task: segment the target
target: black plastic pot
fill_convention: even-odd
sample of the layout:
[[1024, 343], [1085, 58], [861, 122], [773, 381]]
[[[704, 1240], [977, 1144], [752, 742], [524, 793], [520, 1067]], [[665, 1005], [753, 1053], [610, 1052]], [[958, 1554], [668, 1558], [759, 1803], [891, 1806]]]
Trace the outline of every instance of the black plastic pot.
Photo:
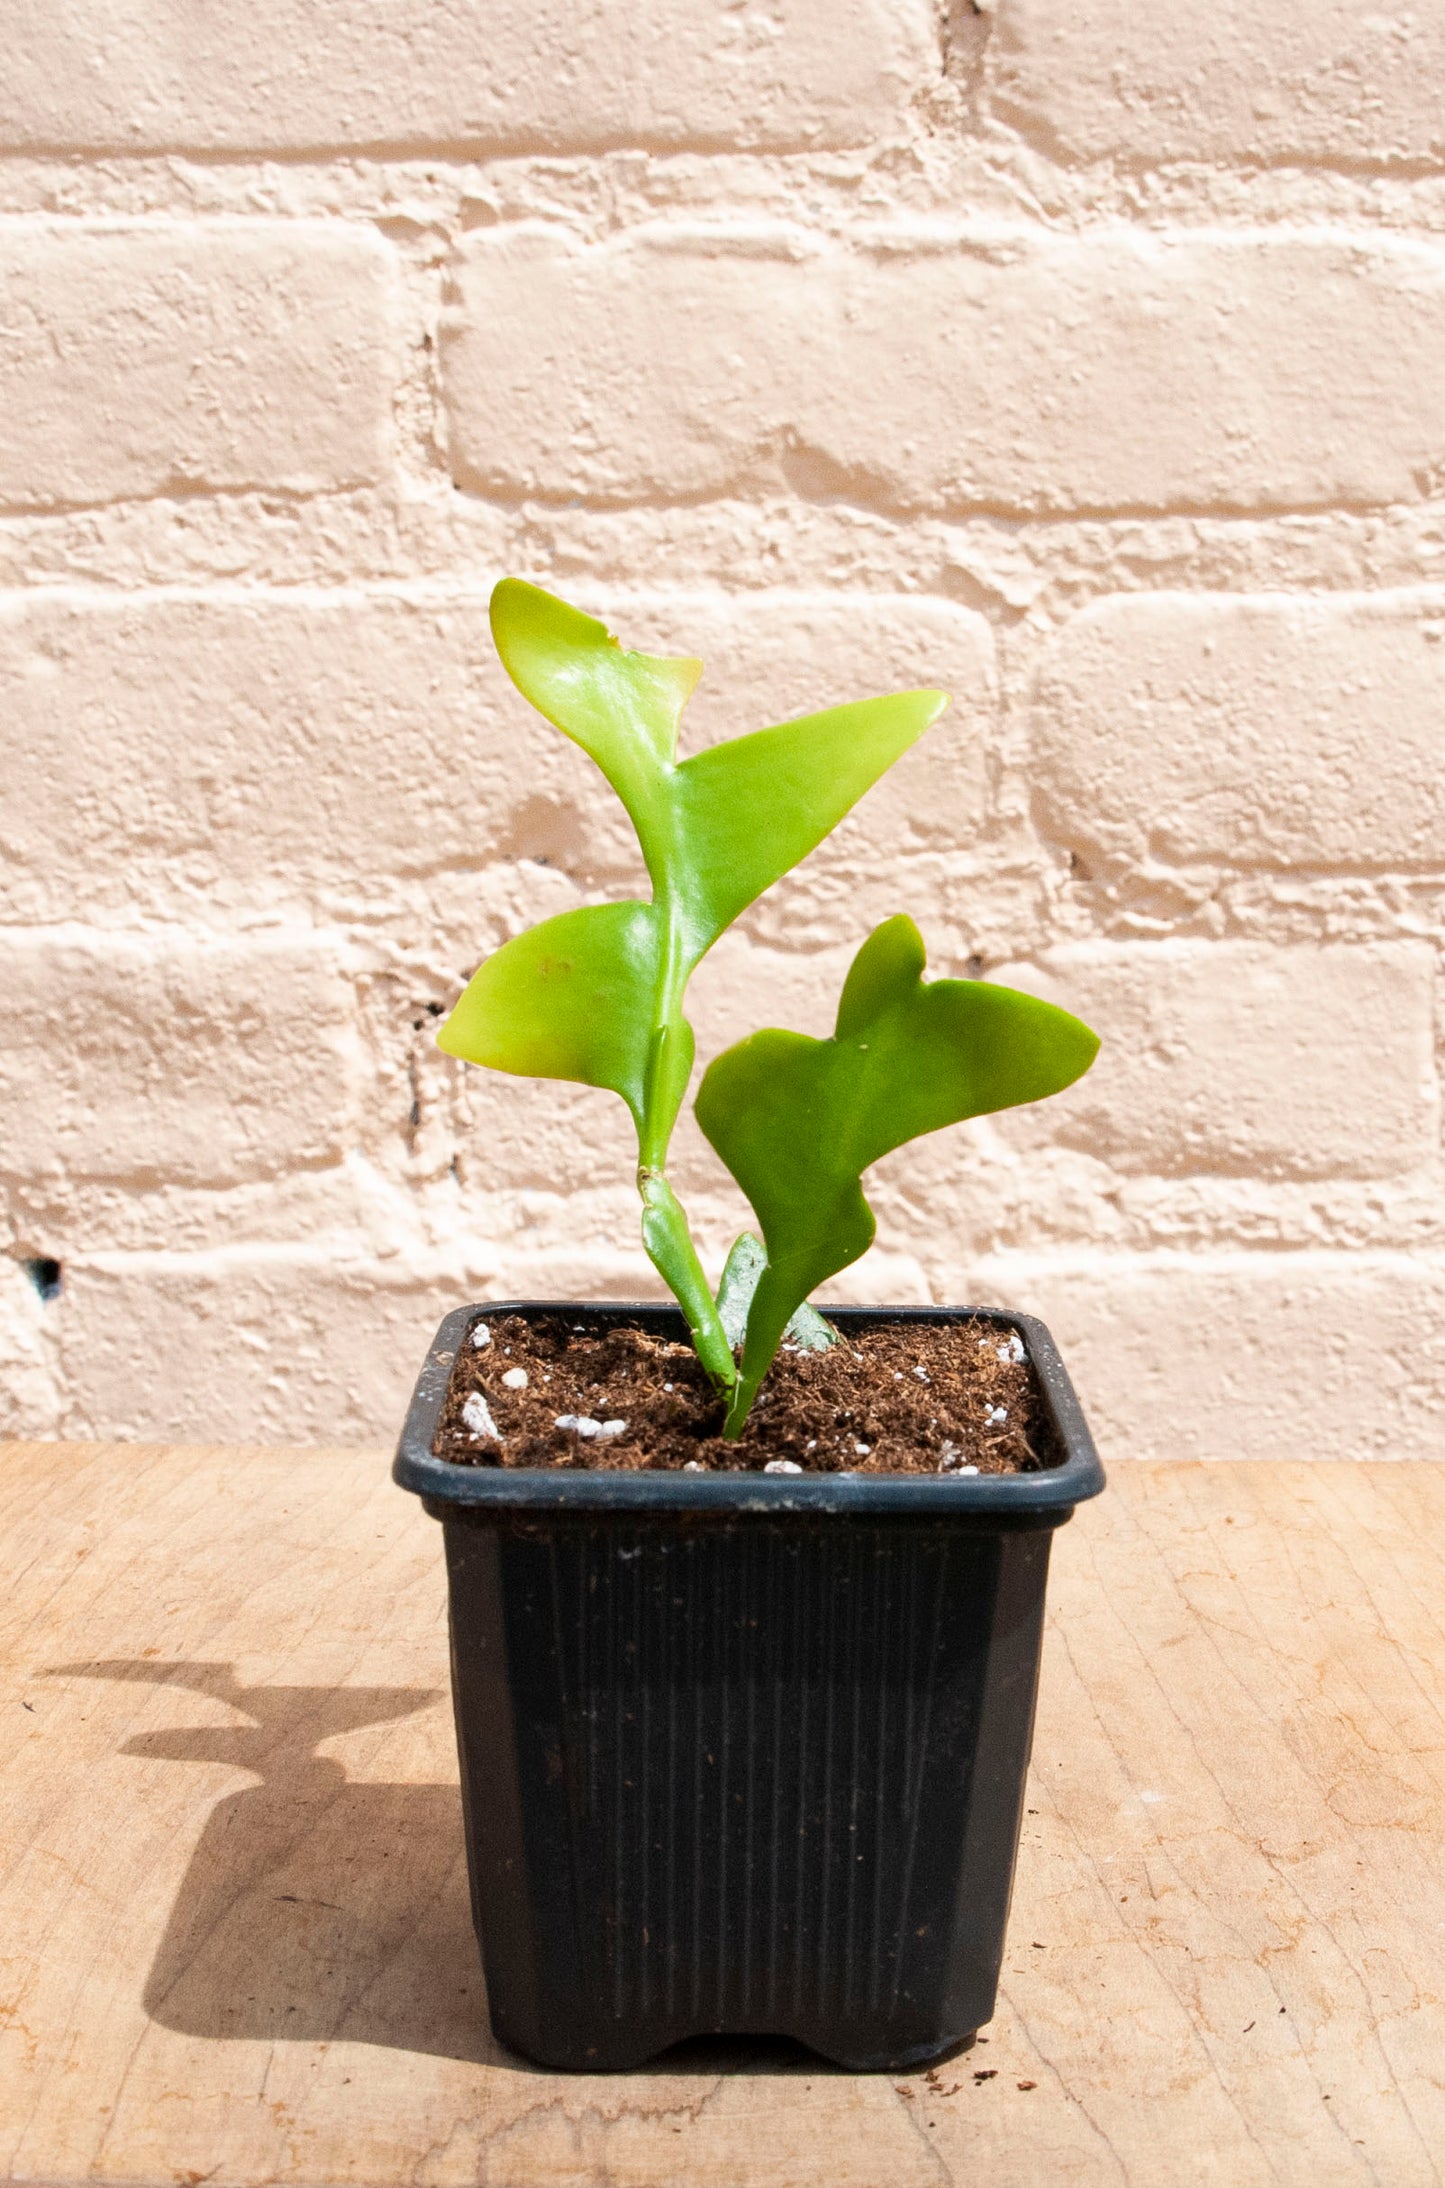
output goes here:
[[1023, 1336], [1060, 1464], [1032, 1475], [963, 1477], [567, 1472], [456, 1466], [431, 1455], [452, 1361], [477, 1318], [563, 1312], [592, 1325], [622, 1319], [677, 1339], [686, 1334], [676, 1308], [496, 1304], [457, 1310], [442, 1323], [408, 1411], [393, 1474], [443, 1523], [449, 1580], [453, 1686], [472, 1897], [494, 2031], [512, 2049], [552, 2069], [622, 2069], [697, 2033], [782, 2033], [851, 2068], [913, 2067], [955, 2049], [993, 2013], [1029, 1757], [1051, 1532], [1105, 1481], [1080, 1409], [1046, 1329], [1032, 1318], [971, 1309], [832, 1310], [840, 1327], [969, 1319]]

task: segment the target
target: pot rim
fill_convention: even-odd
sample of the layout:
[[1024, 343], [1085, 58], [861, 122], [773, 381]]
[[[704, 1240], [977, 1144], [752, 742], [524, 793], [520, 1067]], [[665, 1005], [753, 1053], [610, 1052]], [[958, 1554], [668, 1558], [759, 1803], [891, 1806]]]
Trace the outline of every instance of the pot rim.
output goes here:
[[508, 1314], [553, 1315], [632, 1321], [687, 1341], [681, 1308], [656, 1302], [498, 1301], [462, 1305], [442, 1319], [408, 1406], [392, 1470], [397, 1485], [420, 1495], [432, 1517], [455, 1516], [463, 1507], [475, 1513], [589, 1511], [623, 1515], [802, 1516], [865, 1514], [871, 1517], [948, 1519], [964, 1526], [1002, 1528], [1054, 1527], [1069, 1519], [1076, 1504], [1102, 1492], [1105, 1474], [1067, 1372], [1045, 1324], [1030, 1315], [983, 1307], [829, 1307], [828, 1318], [844, 1330], [884, 1324], [976, 1321], [1020, 1334], [1064, 1460], [1038, 1472], [994, 1475], [688, 1473], [680, 1470], [641, 1471], [474, 1467], [436, 1458], [431, 1449], [456, 1355], [476, 1321]]

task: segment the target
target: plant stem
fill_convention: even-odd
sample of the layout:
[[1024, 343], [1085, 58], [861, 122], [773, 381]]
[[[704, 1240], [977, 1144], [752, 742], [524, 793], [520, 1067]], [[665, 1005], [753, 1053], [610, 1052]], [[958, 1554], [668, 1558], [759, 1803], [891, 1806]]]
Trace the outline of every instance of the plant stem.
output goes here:
[[736, 1364], [683, 1210], [663, 1172], [668, 1146], [691, 1074], [694, 1057], [693, 1034], [680, 1006], [689, 968], [675, 912], [665, 888], [657, 893], [667, 915], [667, 947], [649, 1052], [643, 1114], [639, 1122], [638, 1188], [643, 1200], [642, 1235], [648, 1255], [684, 1309], [698, 1358], [713, 1381], [728, 1391], [736, 1381]]
[[731, 1391], [738, 1372], [708, 1282], [698, 1257], [682, 1207], [660, 1170], [638, 1169], [638, 1185], [643, 1199], [642, 1236], [648, 1255], [682, 1305], [700, 1362], [715, 1382]]

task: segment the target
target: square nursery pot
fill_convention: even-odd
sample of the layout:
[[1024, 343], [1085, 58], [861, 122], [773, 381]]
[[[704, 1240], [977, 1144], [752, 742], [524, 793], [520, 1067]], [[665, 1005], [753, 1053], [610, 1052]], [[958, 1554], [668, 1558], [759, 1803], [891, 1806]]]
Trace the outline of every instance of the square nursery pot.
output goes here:
[[551, 2069], [621, 2069], [694, 2034], [783, 2034], [852, 2069], [900, 2069], [938, 2058], [967, 2040], [993, 2012], [1029, 1761], [1051, 1533], [1105, 1480], [1083, 1417], [1047, 1330], [1030, 1317], [979, 1310], [829, 1310], [839, 1327], [970, 1320], [1022, 1335], [1057, 1464], [1036, 1473], [977, 1477], [521, 1470], [453, 1465], [431, 1451], [454, 1356], [481, 1315], [570, 1313], [595, 1325], [618, 1319], [685, 1341], [675, 1307], [502, 1304], [461, 1308], [442, 1322], [407, 1414], [393, 1473], [442, 1522], [449, 1581], [453, 1689], [471, 1892], [494, 2032], [509, 2048]]

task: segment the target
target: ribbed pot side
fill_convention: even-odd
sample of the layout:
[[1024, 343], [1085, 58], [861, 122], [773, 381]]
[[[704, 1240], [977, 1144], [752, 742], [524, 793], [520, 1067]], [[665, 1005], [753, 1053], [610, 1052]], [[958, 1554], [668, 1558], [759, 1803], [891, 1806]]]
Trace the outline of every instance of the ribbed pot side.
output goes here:
[[[950, 1499], [951, 1486], [848, 1485], [644, 1476], [566, 1479], [446, 1466], [405, 1435], [396, 1472], [442, 1521], [449, 1581], [453, 1686], [472, 1899], [494, 2033], [514, 2051], [553, 2069], [604, 2070], [634, 2066], [684, 2037], [711, 2033], [788, 2035], [849, 2068], [903, 2068], [949, 2052], [993, 2014], [1029, 1762], [1051, 1532], [1103, 1478], [1046, 1331], [1016, 1316], [1036, 1356], [1069, 1455], [1025, 1505], [1023, 1480]], [[426, 1415], [462, 1331], [443, 1325]]]
[[613, 2068], [637, 2063], [683, 2036], [711, 2031], [784, 2033], [851, 2067], [902, 2065], [934, 2055], [975, 2030], [993, 2010], [1030, 1747], [1050, 1534], [972, 1534], [925, 1522], [668, 1526], [572, 1521], [489, 1526], [461, 1517], [446, 1523], [456, 1713], [476, 1918], [495, 2033], [512, 2048], [550, 2067]]

